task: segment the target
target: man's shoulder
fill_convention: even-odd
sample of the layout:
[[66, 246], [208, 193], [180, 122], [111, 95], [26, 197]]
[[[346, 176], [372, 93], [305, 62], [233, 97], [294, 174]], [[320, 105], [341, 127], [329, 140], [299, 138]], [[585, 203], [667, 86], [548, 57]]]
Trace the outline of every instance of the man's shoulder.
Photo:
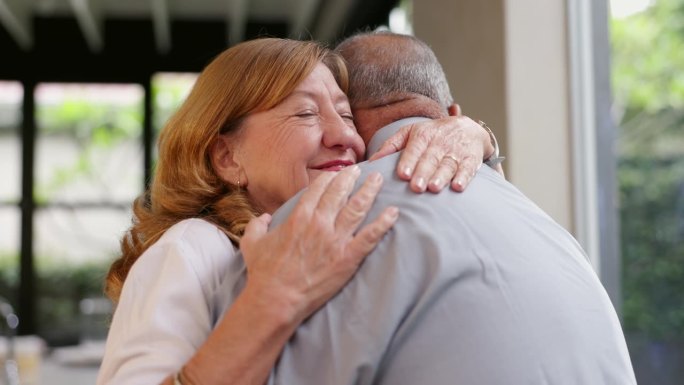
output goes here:
[[[395, 204], [400, 204], [400, 209], [406, 205], [418, 207], [428, 205], [436, 209], [442, 206], [448, 206], [450, 210], [457, 210], [465, 202], [472, 206], [485, 206], [487, 202], [497, 199], [496, 195], [502, 194], [529, 204], [533, 204], [527, 198], [495, 171], [487, 167], [482, 167], [464, 192], [455, 192], [448, 187], [436, 194], [427, 192], [420, 194], [414, 192], [410, 189], [409, 182], [398, 177], [396, 170], [401, 152], [397, 152], [371, 162], [367, 161], [358, 164], [361, 169], [361, 174], [356, 183], [355, 190], [359, 188], [370, 173], [377, 172], [383, 176], [383, 187], [376, 199], [375, 208], [382, 208]], [[273, 215], [272, 227], [284, 221], [292, 211], [301, 197], [302, 190], [277, 210]], [[372, 219], [373, 211], [369, 215]]]
[[357, 183], [357, 189], [366, 177], [373, 172], [379, 172], [383, 177], [383, 187], [382, 191], [376, 200], [384, 200], [388, 195], [398, 200], [406, 200], [419, 202], [423, 204], [427, 202], [435, 202], [432, 204], [441, 204], [440, 202], [451, 204], [452, 202], [467, 201], [476, 204], [492, 199], [492, 194], [517, 195], [522, 199], [526, 199], [518, 190], [495, 171], [487, 167], [482, 166], [464, 192], [456, 192], [452, 190], [448, 186], [438, 193], [425, 192], [420, 194], [412, 191], [409, 182], [400, 178], [397, 174], [397, 166], [401, 153], [395, 153], [374, 161], [359, 163], [362, 172]]

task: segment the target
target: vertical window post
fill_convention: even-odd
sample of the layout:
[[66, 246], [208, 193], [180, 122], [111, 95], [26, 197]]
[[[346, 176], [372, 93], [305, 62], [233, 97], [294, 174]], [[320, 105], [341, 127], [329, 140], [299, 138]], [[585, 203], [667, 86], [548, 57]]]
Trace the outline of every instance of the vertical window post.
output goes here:
[[36, 83], [34, 79], [23, 81], [24, 92], [23, 96], [21, 133], [22, 141], [22, 172], [21, 221], [20, 266], [19, 299], [18, 313], [20, 321], [19, 326], [19, 334], [31, 334], [35, 332], [35, 276], [33, 256], [33, 217], [35, 206], [34, 193], [34, 154], [36, 134], [34, 94]]

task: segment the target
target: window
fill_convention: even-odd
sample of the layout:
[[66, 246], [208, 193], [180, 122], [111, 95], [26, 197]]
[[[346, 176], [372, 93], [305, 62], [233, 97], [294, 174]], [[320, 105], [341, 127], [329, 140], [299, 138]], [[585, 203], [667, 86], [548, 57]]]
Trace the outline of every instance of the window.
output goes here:
[[3, 180], [0, 186], [0, 296], [11, 303], [15, 301], [15, 293], [18, 283], [20, 228], [21, 230], [19, 205], [21, 194], [21, 144], [18, 127], [21, 123], [21, 111], [23, 96], [23, 86], [18, 82], [0, 81], [0, 168]]
[[[35, 96], [37, 133], [36, 137], [34, 197], [36, 205], [33, 222], [34, 263], [37, 277], [37, 331], [51, 346], [76, 343], [81, 340], [80, 301], [102, 297], [102, 282], [109, 265], [118, 252], [118, 241], [130, 223], [132, 201], [143, 189], [143, 148], [142, 144], [144, 88], [140, 85], [74, 84], [43, 84], [36, 86]], [[106, 325], [102, 323], [100, 335], [104, 337]]]
[[[111, 262], [119, 253], [119, 241], [131, 223], [133, 200], [142, 193], [151, 172], [155, 136], [185, 98], [198, 75], [187, 73], [161, 73], [153, 76], [148, 87], [142, 84], [25, 83], [17, 81], [0, 81], [0, 169], [2, 176], [0, 187], [0, 298], [8, 300], [20, 315], [20, 332], [39, 335], [50, 347], [80, 344], [91, 359], [97, 359], [90, 341], [104, 340], [111, 317], [111, 304], [103, 295], [104, 278]], [[70, 359], [83, 360], [73, 347], [62, 351], [54, 350], [56, 360], [68, 366], [53, 370], [64, 371], [63, 375], [87, 378], [92, 382], [96, 374], [96, 366], [86, 370], [69, 369]], [[25, 119], [22, 113], [33, 113], [32, 117]], [[144, 105], [149, 101], [149, 115]]]
[[621, 237], [623, 304], [623, 324], [638, 382], [646, 384], [679, 384], [684, 376], [684, 271], [684, 79], [682, 69], [684, 65], [684, 34], [681, 26], [684, 21], [684, 0], [614, 1], [612, 5], [611, 35], [613, 50], [613, 85], [616, 117], [619, 124], [618, 165], [619, 206]]
[[[39, 334], [50, 346], [70, 345], [105, 337], [111, 309], [103, 294], [103, 280], [110, 264], [119, 254], [119, 241], [131, 223], [133, 200], [143, 192], [150, 171], [145, 168], [152, 156], [154, 138], [165, 122], [181, 104], [194, 83], [197, 74], [164, 73], [153, 75], [149, 89], [140, 84], [121, 84], [39, 83], [26, 88], [32, 97], [30, 106], [24, 106], [24, 88], [21, 82], [0, 80], [0, 157], [3, 179], [0, 190], [0, 296], [7, 298], [19, 311], [24, 332]], [[22, 125], [22, 111], [33, 112], [34, 124]], [[150, 116], [145, 116], [145, 104], [148, 99], [151, 105]], [[30, 249], [24, 250], [22, 240], [29, 241]], [[27, 146], [34, 151], [23, 151], [22, 146]]]

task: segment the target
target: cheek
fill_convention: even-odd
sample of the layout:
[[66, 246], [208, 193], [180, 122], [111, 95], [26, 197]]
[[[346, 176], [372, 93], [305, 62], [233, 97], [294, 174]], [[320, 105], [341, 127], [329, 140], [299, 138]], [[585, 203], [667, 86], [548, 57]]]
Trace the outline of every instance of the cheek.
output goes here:
[[308, 164], [315, 159], [322, 149], [321, 136], [318, 130], [306, 128], [301, 128], [292, 131], [290, 135], [280, 142], [282, 147], [278, 149], [285, 157], [295, 164]]
[[288, 150], [283, 151], [281, 160], [281, 164], [278, 168], [283, 172], [277, 177], [287, 179], [283, 181], [288, 188], [287, 193], [294, 195], [295, 193], [308, 186], [312, 180], [322, 172], [309, 168], [315, 160], [321, 149], [309, 139], [307, 140], [293, 140], [289, 145]]
[[283, 127], [283, 129], [275, 131], [249, 142], [249, 148], [245, 147], [246, 162], [249, 172], [250, 194], [264, 197], [272, 203], [280, 204], [308, 185], [321, 172], [307, 168], [309, 167], [321, 150], [320, 138], [307, 127]]
[[302, 143], [294, 142], [281, 144], [283, 147], [275, 148], [271, 148], [268, 153], [264, 152], [269, 161], [262, 163], [262, 169], [260, 174], [264, 177], [260, 182], [263, 187], [275, 193], [281, 199], [287, 200], [299, 191], [309, 185], [311, 177], [308, 165], [312, 158], [310, 148]]

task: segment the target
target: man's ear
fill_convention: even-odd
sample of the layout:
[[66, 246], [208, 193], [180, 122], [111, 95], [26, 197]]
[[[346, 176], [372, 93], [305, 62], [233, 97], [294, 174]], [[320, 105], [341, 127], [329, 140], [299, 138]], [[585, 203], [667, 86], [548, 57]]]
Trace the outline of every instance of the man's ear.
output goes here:
[[234, 139], [226, 135], [219, 135], [214, 141], [210, 148], [210, 157], [212, 165], [219, 178], [225, 182], [234, 185], [241, 184], [243, 187], [247, 184], [245, 179], [241, 174], [242, 169], [237, 159], [236, 155]]
[[449, 116], [460, 116], [461, 114], [461, 110], [460, 105], [456, 104], [451, 104], [447, 109]]

